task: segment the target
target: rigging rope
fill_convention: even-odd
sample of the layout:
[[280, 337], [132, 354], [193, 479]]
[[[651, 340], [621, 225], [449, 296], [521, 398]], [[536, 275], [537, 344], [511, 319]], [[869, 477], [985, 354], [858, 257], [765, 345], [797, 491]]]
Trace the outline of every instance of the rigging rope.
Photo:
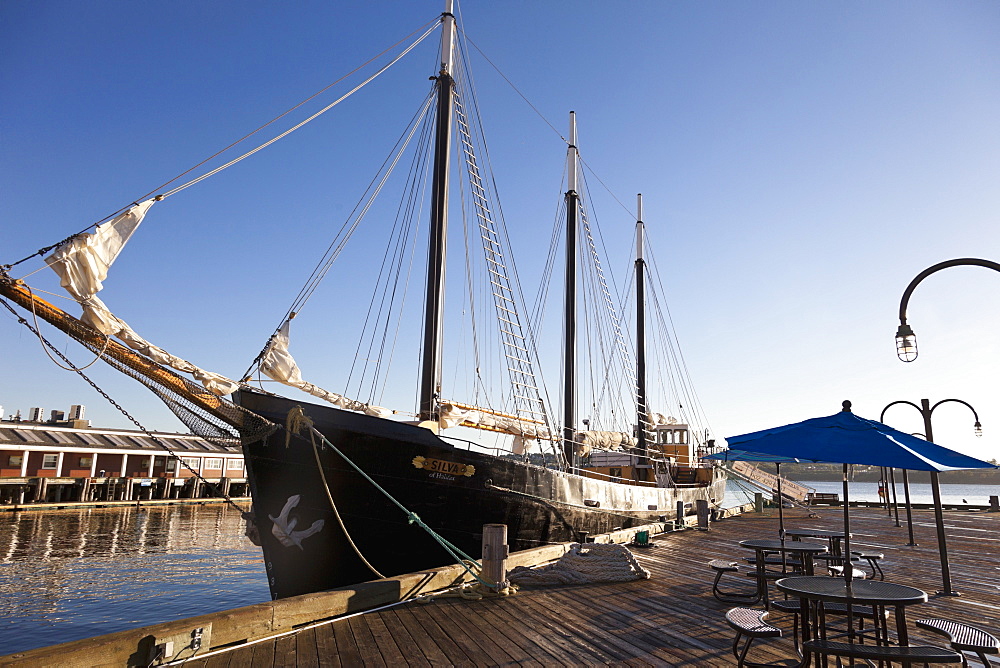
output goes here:
[[[493, 233], [500, 239], [500, 246], [508, 250], [512, 248], [488, 146], [484, 139], [485, 131], [479, 108], [476, 88], [465, 42], [470, 41], [462, 31], [458, 41], [462, 76], [456, 78], [457, 84], [469, 94], [458, 94], [460, 128], [463, 140], [472, 145], [474, 134], [481, 146], [487, 179], [484, 186], [471, 145], [469, 157], [473, 158], [473, 162], [468, 164], [475, 169], [476, 185], [488, 191], [492, 198], [492, 207], [483, 207], [476, 213], [490, 222]], [[537, 363], [540, 358], [536, 333], [530, 317], [526, 317], [523, 325], [519, 314], [517, 321], [517, 335], [521, 337], [530, 359], [527, 370], [531, 377], [535, 396], [529, 400], [537, 403], [550, 433], [555, 433], [556, 429], [549, 408], [551, 404], [541, 365]], [[523, 305], [527, 304], [517, 269], [517, 263], [513, 253], [508, 253], [505, 261], [511, 268], [510, 272], [504, 271], [507, 290]], [[563, 455], [553, 442], [549, 442], [550, 451], [559, 456]], [[464, 98], [468, 100], [471, 113], [467, 115], [461, 102]], [[515, 396], [516, 384], [511, 386], [512, 402]], [[480, 198], [473, 197], [477, 206], [481, 205]], [[506, 345], [509, 333], [505, 333], [503, 338]], [[474, 123], [467, 122], [470, 115]], [[487, 215], [495, 210], [495, 216]], [[494, 291], [484, 290], [487, 294]]]
[[[702, 426], [712, 432], [710, 422], [698, 396], [679, 342], [676, 335], [676, 330], [668, 304], [664, 301], [661, 308], [659, 295], [665, 294], [661, 275], [655, 252], [649, 247], [647, 254], [650, 260], [649, 264], [653, 269], [651, 276], [655, 278], [658, 289], [650, 291], [655, 305], [657, 321], [664, 332], [673, 333], [660, 337], [664, 345], [669, 345], [672, 353], [676, 350], [673, 357], [688, 403], [692, 410], [692, 417]], [[666, 312], [666, 319], [662, 316]]]
[[341, 227], [337, 232], [297, 295], [270, 337], [244, 373], [242, 377], [247, 378], [264, 357], [278, 332], [286, 320], [301, 311], [314, 293], [344, 249], [372, 205], [376, 197], [397, 165], [405, 149], [411, 141], [422, 120], [426, 118], [433, 96], [428, 95], [413, 118], [408, 128], [398, 140], [378, 171], [369, 183], [365, 193], [371, 193], [367, 199], [362, 195]]
[[[38, 336], [43, 351], [56, 366], [67, 371], [81, 371], [86, 369], [93, 365], [102, 358], [110, 343], [111, 339], [110, 334], [104, 334], [105, 340], [103, 347], [89, 363], [82, 367], [77, 367], [71, 363], [69, 366], [65, 366], [55, 359], [46, 347], [44, 338], [40, 334], [40, 329], [34, 299], [32, 299], [32, 312], [34, 323], [34, 331]], [[25, 283], [24, 287], [30, 294], [33, 290]]]
[[[542, 420], [551, 431], [547, 408], [538, 387], [534, 361], [538, 354], [528, 348], [532, 340], [523, 333], [522, 318], [517, 307], [519, 292], [515, 292], [508, 265], [513, 266], [507, 259], [510, 255], [498, 228], [505, 228], [503, 218], [493, 215], [493, 193], [489, 189], [491, 183], [483, 180], [472, 133], [473, 128], [480, 129], [477, 125], [470, 126], [464, 103], [464, 95], [456, 93], [455, 106], [458, 133], [463, 149], [465, 169], [474, 216], [473, 225], [477, 223], [486, 279], [483, 283], [484, 302], [491, 300], [499, 326], [497, 330], [498, 353], [503, 361], [500, 368], [506, 367], [510, 386], [509, 404], [511, 412], [524, 419]], [[477, 108], [472, 98], [471, 109], [475, 112]], [[460, 84], [468, 83], [465, 77], [460, 77]], [[467, 254], [467, 261], [471, 259], [471, 254]]]
[[513, 83], [486, 55], [475, 43], [474, 41], [465, 34], [464, 30], [460, 30], [461, 34], [494, 69], [504, 81], [506, 81], [511, 87], [539, 117], [544, 123], [550, 127], [553, 131], [564, 143], [569, 144], [568, 139], [560, 133], [558, 129], [543, 115]]
[[0, 298], [0, 303], [16, 317], [19, 323], [23, 325], [39, 338], [41, 342], [64, 361], [69, 366], [61, 368], [74, 371], [142, 432], [207, 486], [214, 496], [222, 498], [230, 505], [240, 512], [246, 520], [251, 513], [238, 504], [227, 494], [220, 491], [216, 485], [205, 478], [190, 466], [166, 444], [149, 431], [134, 417], [112, 398], [79, 368], [75, 366], [72, 362], [25, 319], [19, 316], [14, 308], [8, 304], [6, 300]]
[[[302, 438], [300, 431], [308, 430], [312, 438], [318, 437], [324, 445], [329, 447], [345, 462], [371, 484], [406, 515], [410, 524], [414, 524], [426, 531], [455, 561], [465, 569], [467, 573], [484, 586], [490, 586], [471, 569], [474, 567], [482, 571], [481, 565], [423, 522], [416, 513], [411, 512], [358, 466], [320, 432], [307, 420], [289, 421], [288, 430], [289, 435], [294, 434], [297, 438]], [[294, 427], [298, 432], [290, 431]]]
[[[351, 548], [368, 569], [380, 579], [386, 578], [370, 563], [357, 546], [345, 525], [330, 491], [329, 485], [320, 459], [314, 433], [310, 431], [310, 439], [317, 468], [320, 475], [327, 498], [339, 525]], [[298, 433], [304, 428], [313, 428], [313, 422], [304, 413], [301, 406], [295, 406], [289, 411], [286, 422], [286, 448], [287, 446], [287, 436], [293, 433]]]
[[156, 192], [229, 150], [315, 98], [392, 50], [420, 31], [426, 28], [425, 32], [401, 54], [371, 77], [337, 101], [287, 132], [230, 163], [162, 195], [157, 196], [158, 200], [175, 193], [206, 178], [256, 152], [292, 132], [328, 110], [381, 74], [435, 30], [441, 19], [436, 18], [426, 23], [381, 52], [317, 92], [237, 140], [125, 206], [86, 227], [82, 230], [54, 244], [45, 247], [15, 262], [1, 267], [7, 270], [37, 256], [41, 256], [75, 237], [120, 214], [140, 202], [147, 199]]
[[[398, 150], [383, 165], [385, 173], [348, 232], [340, 242], [336, 252], [321, 260], [322, 268], [315, 271], [308, 292], [303, 291], [297, 303], [301, 309], [325, 277], [386, 183], [389, 176], [395, 169], [414, 137], [418, 136], [418, 148], [411, 161], [407, 181], [410, 185], [410, 197], [400, 203], [389, 238], [396, 241], [386, 245], [376, 284], [370, 300], [345, 387], [349, 390], [359, 358], [364, 361], [356, 393], [362, 395], [369, 362], [376, 359], [376, 369], [370, 381], [370, 396], [374, 398], [379, 392], [379, 374], [383, 367], [384, 353], [388, 338], [392, 305], [397, 303], [397, 290], [408, 246], [410, 260], [407, 271], [411, 269], [415, 250], [409, 239], [415, 241], [419, 227], [419, 220], [415, 223], [418, 197], [416, 185], [427, 166], [427, 138], [432, 130], [432, 104], [435, 98], [432, 90], [425, 99], [418, 113], [414, 115], [405, 138], [397, 142]], [[383, 392], [388, 380], [388, 373], [393, 357], [390, 353], [388, 361], [384, 363], [385, 373], [382, 382]], [[394, 352], [402, 317], [401, 307], [397, 318], [392, 348]], [[403, 290], [398, 303], [403, 304], [410, 285], [408, 279], [403, 285]], [[372, 354], [378, 339], [378, 332], [382, 332], [378, 354]], [[366, 354], [361, 353], [366, 341], [368, 346]], [[397, 280], [389, 280], [394, 275]]]
[[[569, 141], [539, 110], [520, 90], [478, 46], [472, 39], [467, 37], [462, 30], [463, 36], [480, 54], [483, 58], [497, 73], [516, 93], [562, 141], [568, 145]], [[634, 218], [634, 214], [615, 194], [591, 167], [580, 157], [580, 163], [589, 170], [613, 199], [627, 212]]]
[[218, 173], [254, 154], [294, 132], [339, 104], [386, 71], [419, 44], [425, 38], [435, 30], [436, 26], [432, 26], [419, 38], [391, 61], [361, 83], [330, 104], [306, 119], [261, 145], [221, 166], [210, 171], [184, 184], [164, 193], [159, 197], [166, 198]]

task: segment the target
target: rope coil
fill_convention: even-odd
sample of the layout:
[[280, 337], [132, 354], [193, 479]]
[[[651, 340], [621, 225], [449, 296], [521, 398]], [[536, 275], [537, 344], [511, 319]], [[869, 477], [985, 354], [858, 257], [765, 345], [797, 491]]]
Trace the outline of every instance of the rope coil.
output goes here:
[[517, 567], [508, 574], [510, 581], [517, 585], [585, 584], [611, 582], [626, 582], [651, 578], [651, 573], [639, 564], [630, 550], [623, 545], [611, 543], [589, 543], [585, 544], [573, 543], [569, 551], [554, 563], [538, 568]]

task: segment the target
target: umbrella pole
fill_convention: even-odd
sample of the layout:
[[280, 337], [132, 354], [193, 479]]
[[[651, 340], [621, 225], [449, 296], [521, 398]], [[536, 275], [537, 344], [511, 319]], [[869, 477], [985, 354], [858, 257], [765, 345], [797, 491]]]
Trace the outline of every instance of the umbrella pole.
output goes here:
[[914, 539], [911, 502], [908, 480], [908, 473], [906, 469], [901, 469], [903, 478], [904, 493], [905, 499], [905, 507], [907, 519], [909, 540], [907, 546], [918, 546]]
[[[936, 593], [941, 595], [954, 596], [961, 595], [951, 589], [950, 569], [947, 552], [945, 532], [938, 471], [932, 469], [930, 476], [934, 505], [938, 543], [944, 590]], [[927, 399], [921, 399], [921, 411], [923, 417], [926, 440], [933, 442], [931, 419], [932, 410]]]
[[[783, 520], [783, 500], [781, 487], [780, 462], [775, 462], [776, 475], [777, 481], [778, 506], [779, 522], [779, 539], [783, 546], [785, 538], [785, 532]], [[782, 573], [786, 572], [787, 566], [785, 550], [781, 550], [782, 568]]]
[[899, 519], [897, 490], [894, 475], [894, 468], [890, 468], [889, 471], [891, 490], [892, 488], [892, 503], [895, 513], [895, 526], [900, 527], [901, 525]]
[[[851, 537], [849, 503], [848, 474], [848, 463], [843, 463], [843, 480], [844, 536], [844, 551], [843, 572], [845, 580], [846, 592], [848, 597], [852, 596], [852, 588], [853, 568], [851, 560]], [[848, 600], [847, 609], [847, 628], [850, 634], [853, 642], [853, 607]]]
[[779, 539], [783, 541], [785, 536], [785, 532], [783, 520], [783, 505], [780, 469], [780, 462], [775, 462], [777, 485], [778, 504], [779, 524]]
[[883, 502], [889, 516], [892, 517], [892, 508], [888, 490], [889, 478], [886, 467], [880, 467], [880, 471], [881, 477], [880, 482], [880, 486], [883, 492], [881, 501]]
[[931, 482], [934, 504], [938, 543], [944, 590], [936, 592], [940, 595], [951, 596], [960, 596], [960, 593], [952, 590], [951, 586], [950, 569], [947, 551], [939, 478], [939, 473], [931, 470]]

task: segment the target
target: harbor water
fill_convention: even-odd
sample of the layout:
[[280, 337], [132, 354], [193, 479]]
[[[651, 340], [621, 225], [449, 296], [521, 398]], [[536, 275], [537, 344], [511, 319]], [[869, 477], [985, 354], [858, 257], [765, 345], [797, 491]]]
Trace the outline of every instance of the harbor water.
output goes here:
[[239, 510], [224, 504], [75, 509], [0, 513], [0, 655], [262, 602], [270, 599], [261, 552], [244, 535], [244, 523]]
[[[270, 600], [261, 552], [244, 535], [244, 522], [238, 509], [222, 504], [50, 510], [0, 513], [0, 655], [248, 605]], [[942, 485], [944, 503], [988, 504], [990, 495], [1000, 495], [1000, 485]], [[731, 479], [722, 506], [729, 507], [753, 501], [753, 489]], [[878, 501], [877, 483], [851, 483], [851, 499]], [[931, 503], [930, 484], [910, 484], [913, 503]], [[804, 483], [818, 492], [842, 493], [840, 481], [809, 481]], [[902, 484], [897, 491], [902, 504]]]

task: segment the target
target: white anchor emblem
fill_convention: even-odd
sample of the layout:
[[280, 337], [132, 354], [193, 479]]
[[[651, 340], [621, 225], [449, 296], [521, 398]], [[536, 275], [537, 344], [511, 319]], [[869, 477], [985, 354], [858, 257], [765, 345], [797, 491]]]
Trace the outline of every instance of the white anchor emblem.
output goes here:
[[297, 494], [289, 497], [278, 516], [267, 515], [272, 522], [272, 533], [284, 547], [296, 546], [303, 550], [302, 543], [304, 539], [321, 531], [324, 525], [324, 520], [317, 520], [307, 529], [296, 531], [295, 528], [298, 522], [298, 518], [288, 519], [289, 512], [301, 501], [301, 496]]

